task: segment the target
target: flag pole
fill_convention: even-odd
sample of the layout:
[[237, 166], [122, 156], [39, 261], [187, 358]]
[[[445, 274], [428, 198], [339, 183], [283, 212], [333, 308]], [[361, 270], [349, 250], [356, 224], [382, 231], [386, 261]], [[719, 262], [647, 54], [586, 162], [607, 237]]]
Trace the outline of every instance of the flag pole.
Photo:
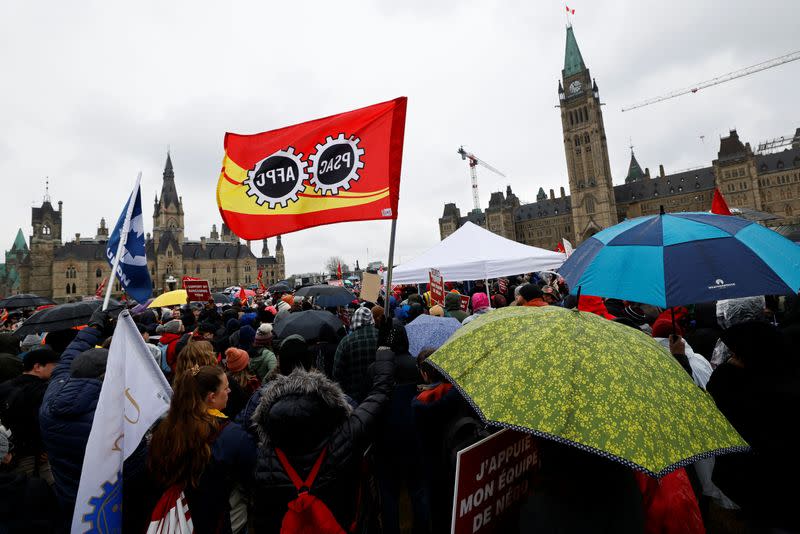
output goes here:
[[102, 310], [107, 310], [113, 286], [113, 281], [116, 277], [119, 264], [122, 252], [126, 243], [130, 225], [130, 221], [136, 198], [139, 191], [142, 174], [140, 170], [137, 176], [135, 185], [128, 202], [127, 211], [120, 234], [120, 238], [116, 253], [113, 261], [112, 268], [102, 308]]
[[394, 218], [391, 225], [388, 264], [386, 283], [386, 293], [385, 312], [390, 321], [392, 317], [392, 312], [390, 304], [392, 275], [393, 273], [394, 251], [395, 247], [396, 227], [397, 219]]

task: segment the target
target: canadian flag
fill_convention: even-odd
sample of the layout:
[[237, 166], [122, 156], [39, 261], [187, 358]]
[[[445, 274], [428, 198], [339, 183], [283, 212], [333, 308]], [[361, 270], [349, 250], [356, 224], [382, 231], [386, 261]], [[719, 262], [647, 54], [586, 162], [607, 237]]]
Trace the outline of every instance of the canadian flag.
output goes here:
[[574, 9], [570, 9], [567, 5], [566, 7], [565, 5], [567, 13], [571, 14], [575, 14], [575, 10]]

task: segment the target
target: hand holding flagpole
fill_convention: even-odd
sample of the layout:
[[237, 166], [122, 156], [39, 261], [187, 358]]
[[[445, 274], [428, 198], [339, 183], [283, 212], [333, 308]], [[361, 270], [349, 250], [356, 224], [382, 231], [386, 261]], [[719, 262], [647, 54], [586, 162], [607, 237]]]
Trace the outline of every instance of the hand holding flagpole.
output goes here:
[[131, 216], [134, 208], [136, 198], [139, 191], [142, 174], [140, 170], [137, 176], [135, 186], [129, 198], [127, 205], [127, 210], [122, 229], [120, 233], [120, 240], [113, 260], [111, 272], [103, 304], [102, 309], [107, 310], [113, 286], [113, 280], [117, 277], [120, 260], [127, 240], [127, 236], [130, 229]]

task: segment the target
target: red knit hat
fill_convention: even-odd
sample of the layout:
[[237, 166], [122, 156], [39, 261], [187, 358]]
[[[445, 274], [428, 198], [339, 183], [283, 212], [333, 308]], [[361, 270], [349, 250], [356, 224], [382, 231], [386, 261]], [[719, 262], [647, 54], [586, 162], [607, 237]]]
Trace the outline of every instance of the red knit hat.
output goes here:
[[[674, 333], [679, 336], [684, 336], [684, 331], [680, 323], [684, 317], [688, 315], [688, 310], [684, 307], [675, 307], [677, 308], [664, 310], [657, 318], [652, 327], [652, 337], [657, 338], [667, 338]], [[673, 332], [673, 311], [674, 315], [675, 332]]]
[[609, 313], [601, 297], [586, 295], [581, 295], [579, 301], [578, 306], [578, 310], [596, 314], [609, 320], [612, 320], [616, 317]]
[[241, 349], [230, 347], [225, 352], [227, 369], [232, 372], [238, 372], [245, 369], [249, 364], [249, 356], [247, 352]]

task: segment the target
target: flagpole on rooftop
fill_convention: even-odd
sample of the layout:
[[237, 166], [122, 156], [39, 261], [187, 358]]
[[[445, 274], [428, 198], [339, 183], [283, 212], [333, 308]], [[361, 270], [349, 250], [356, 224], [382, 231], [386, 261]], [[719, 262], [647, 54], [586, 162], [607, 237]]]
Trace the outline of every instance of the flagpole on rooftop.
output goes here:
[[102, 309], [107, 310], [113, 286], [113, 281], [117, 276], [118, 267], [121, 259], [121, 255], [127, 240], [127, 236], [130, 228], [130, 222], [135, 203], [136, 197], [139, 191], [142, 174], [140, 170], [137, 176], [136, 182], [128, 201], [126, 216], [120, 234], [120, 238], [116, 253], [114, 257], [110, 277], [103, 304]]

